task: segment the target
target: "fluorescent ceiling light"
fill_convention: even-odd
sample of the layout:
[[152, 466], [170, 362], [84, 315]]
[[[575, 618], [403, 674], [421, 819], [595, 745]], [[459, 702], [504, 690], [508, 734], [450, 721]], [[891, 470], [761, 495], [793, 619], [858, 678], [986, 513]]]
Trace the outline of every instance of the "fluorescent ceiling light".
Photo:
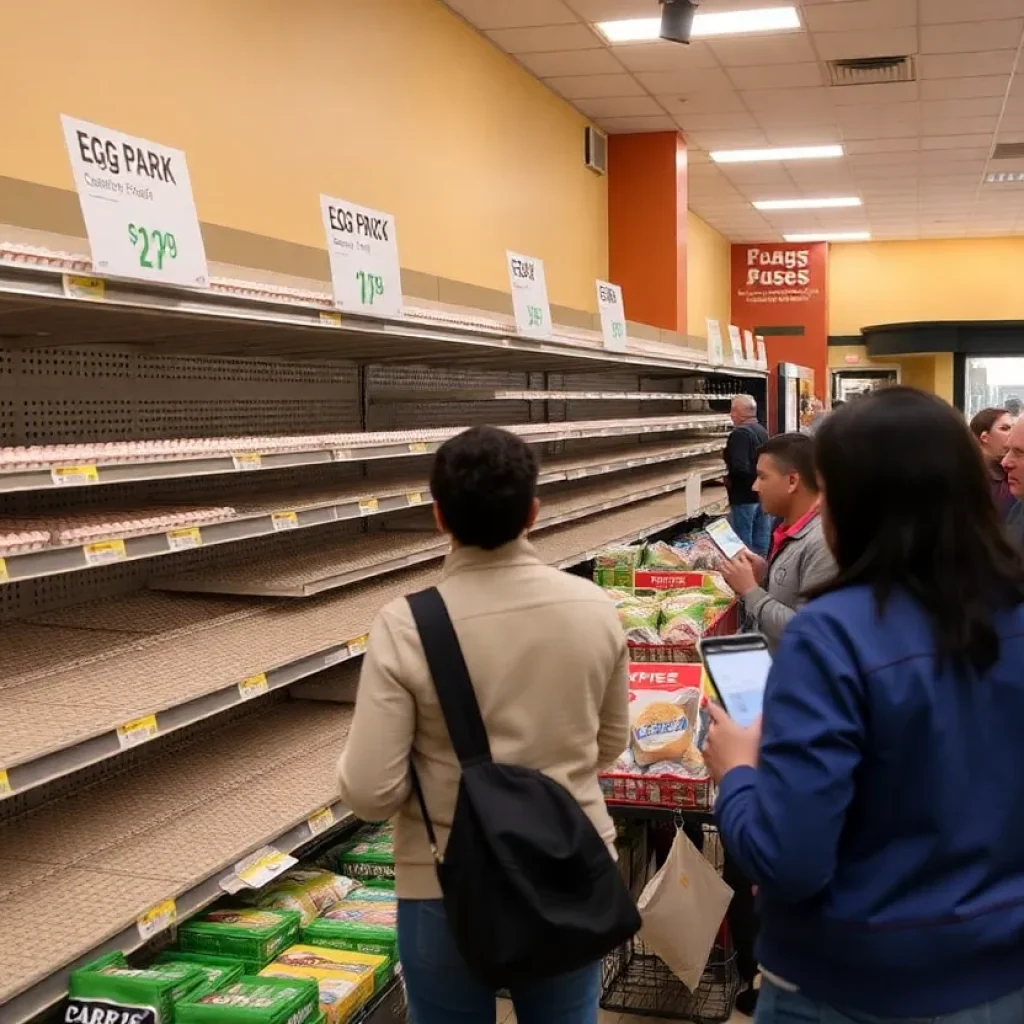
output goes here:
[[783, 237], [786, 242], [797, 243], [824, 242], [853, 242], [868, 241], [872, 238], [870, 232], [817, 232], [801, 234], [785, 234]]
[[712, 151], [709, 155], [715, 163], [736, 163], [835, 158], [844, 156], [844, 149], [840, 144], [831, 145], [796, 147], [778, 147], [763, 149], [751, 149]]
[[[796, 8], [792, 6], [784, 6], [742, 11], [701, 13], [695, 14], [691, 37], [696, 38], [798, 29], [801, 25]], [[625, 43], [658, 40], [660, 36], [661, 18], [636, 18], [601, 22], [595, 25], [610, 43]]]
[[862, 200], [858, 197], [835, 197], [833, 198], [816, 198], [754, 201], [752, 205], [757, 209], [764, 211], [824, 209], [858, 207], [862, 205]]

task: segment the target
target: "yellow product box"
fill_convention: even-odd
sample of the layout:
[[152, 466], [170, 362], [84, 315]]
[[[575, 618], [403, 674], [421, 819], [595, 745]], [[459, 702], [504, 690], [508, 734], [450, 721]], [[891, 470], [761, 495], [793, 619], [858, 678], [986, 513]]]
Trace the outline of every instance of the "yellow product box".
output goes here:
[[320, 994], [320, 1008], [326, 1016], [328, 1024], [344, 1024], [384, 986], [390, 976], [390, 962], [387, 957], [348, 951], [304, 945], [294, 945], [283, 952], [261, 972], [261, 976], [281, 978], [311, 978], [318, 982]]

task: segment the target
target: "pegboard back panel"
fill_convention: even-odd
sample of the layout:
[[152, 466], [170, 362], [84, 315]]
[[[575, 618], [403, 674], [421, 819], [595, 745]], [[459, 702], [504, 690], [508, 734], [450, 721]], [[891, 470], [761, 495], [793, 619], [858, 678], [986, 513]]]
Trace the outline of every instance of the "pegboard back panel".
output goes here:
[[341, 362], [298, 363], [264, 358], [197, 357], [160, 355], [100, 347], [75, 349], [0, 349], [0, 429], [6, 445], [27, 445], [84, 441], [124, 441], [162, 438], [324, 432], [359, 428], [360, 413], [358, 370]]

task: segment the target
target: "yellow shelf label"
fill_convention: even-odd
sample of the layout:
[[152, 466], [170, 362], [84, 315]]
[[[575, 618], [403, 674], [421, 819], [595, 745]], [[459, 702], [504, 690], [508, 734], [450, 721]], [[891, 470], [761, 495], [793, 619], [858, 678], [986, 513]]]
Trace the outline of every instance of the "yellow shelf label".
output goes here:
[[65, 297], [75, 299], [90, 301], [105, 301], [105, 281], [101, 278], [65, 274], [62, 279], [63, 289]]
[[313, 836], [317, 836], [325, 832], [335, 824], [335, 817], [331, 807], [327, 807], [310, 816], [307, 820], [307, 824]]
[[349, 642], [348, 647], [350, 656], [353, 657], [364, 654], [367, 648], [368, 636], [364, 635]]
[[342, 326], [342, 318], [340, 313], [321, 311], [319, 315], [319, 320], [322, 325], [330, 327], [339, 328]]
[[421, 492], [409, 492], [406, 496], [409, 505], [421, 505], [423, 502], [423, 496]]
[[89, 485], [98, 483], [98, 468], [93, 465], [83, 465], [81, 466], [68, 466], [54, 467], [51, 471], [51, 479], [55, 486], [78, 486]]
[[375, 498], [362, 499], [359, 503], [359, 510], [361, 515], [364, 516], [375, 514], [379, 511], [379, 500]]
[[256, 471], [262, 469], [262, 456], [257, 453], [251, 453], [247, 454], [237, 454], [232, 456], [234, 467], [236, 471], [243, 472]]
[[5, 770], [0, 770], [0, 797], [5, 797], [13, 794], [13, 788], [10, 782], [8, 772]]
[[112, 540], [101, 541], [83, 545], [83, 552], [88, 565], [93, 566], [110, 564], [127, 559], [127, 553], [124, 539], [116, 539]]
[[244, 700], [249, 700], [267, 693], [269, 689], [268, 679], [265, 673], [260, 673], [238, 683], [238, 689], [240, 697]]
[[160, 733], [156, 715], [148, 715], [128, 722], [118, 727], [117, 732], [118, 739], [121, 749], [130, 749], [154, 738]]
[[140, 936], [145, 942], [157, 934], [173, 926], [177, 920], [177, 912], [176, 903], [172, 898], [158, 904], [138, 918], [137, 925]]
[[170, 531], [166, 534], [170, 551], [180, 551], [198, 548], [202, 546], [202, 535], [199, 527], [183, 528]]
[[428, 453], [429, 447], [426, 442], [410, 442], [408, 446], [409, 453], [420, 454]]
[[353, 457], [353, 452], [349, 449], [340, 449], [338, 450], [334, 450], [333, 455], [333, 461], [351, 461]]
[[9, 574], [5, 558], [0, 558], [0, 584], [9, 582]]
[[272, 522], [274, 531], [277, 532], [294, 529], [297, 529], [299, 525], [296, 511], [288, 511], [286, 512], [278, 512], [272, 514]]
[[260, 888], [295, 864], [297, 859], [274, 848], [267, 846], [235, 865], [235, 876], [246, 885], [253, 888]]

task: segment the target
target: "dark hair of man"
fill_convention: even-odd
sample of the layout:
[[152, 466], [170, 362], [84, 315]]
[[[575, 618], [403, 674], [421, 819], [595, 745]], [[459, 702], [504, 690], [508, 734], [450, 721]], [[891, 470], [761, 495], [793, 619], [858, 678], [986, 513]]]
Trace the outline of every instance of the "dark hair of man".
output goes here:
[[977, 413], [970, 421], [970, 429], [974, 436], [980, 440], [982, 434], [991, 432], [998, 420], [1004, 416], [1009, 415], [1008, 409], [1003, 408], [986, 408]]
[[908, 387], [896, 386], [874, 392], [836, 412], [824, 421], [815, 439], [816, 468], [824, 491], [838, 576], [817, 594], [859, 585], [872, 587], [881, 613], [893, 592], [903, 589], [925, 609], [933, 621], [939, 658], [982, 671], [994, 665], [1000, 653], [995, 616], [1024, 602], [1024, 559], [1004, 532], [991, 496], [990, 483], [975, 443], [960, 414], [936, 396]]
[[795, 432], [778, 434], [770, 439], [758, 449], [758, 456], [771, 456], [784, 473], [794, 473], [799, 476], [802, 484], [813, 494], [818, 494], [818, 486], [814, 460], [814, 441], [810, 436]]
[[532, 449], [518, 436], [496, 427], [478, 426], [469, 429], [445, 442], [436, 454], [430, 481], [431, 492], [447, 528], [459, 544], [493, 550], [517, 538], [525, 530], [537, 488], [538, 466]]

